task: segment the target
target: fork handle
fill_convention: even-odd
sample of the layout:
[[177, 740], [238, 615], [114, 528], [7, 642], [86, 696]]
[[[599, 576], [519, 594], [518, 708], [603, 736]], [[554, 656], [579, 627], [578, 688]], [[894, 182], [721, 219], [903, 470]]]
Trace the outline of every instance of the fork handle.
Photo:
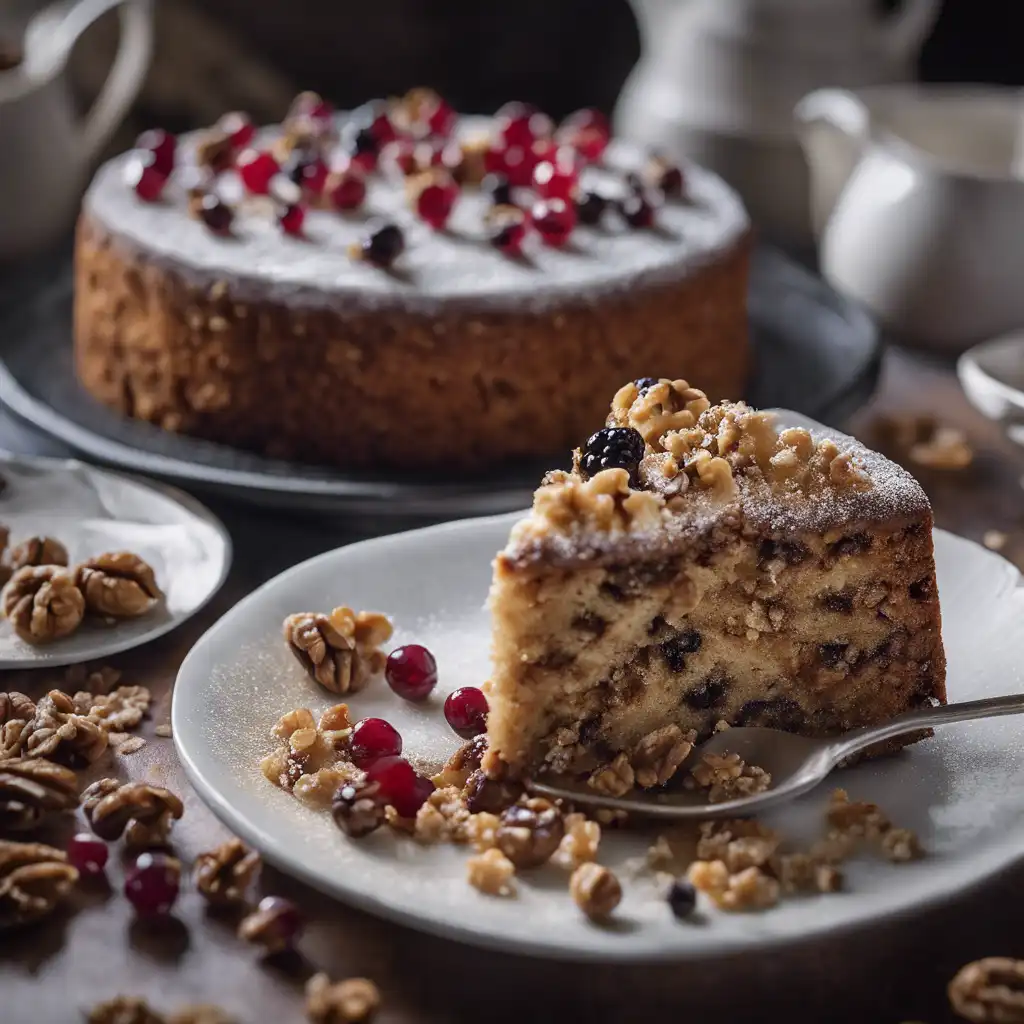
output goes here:
[[830, 748], [834, 765], [874, 744], [915, 731], [949, 723], [1024, 713], [1024, 694], [1016, 694], [919, 709], [904, 713], [881, 725], [864, 727], [845, 734]]

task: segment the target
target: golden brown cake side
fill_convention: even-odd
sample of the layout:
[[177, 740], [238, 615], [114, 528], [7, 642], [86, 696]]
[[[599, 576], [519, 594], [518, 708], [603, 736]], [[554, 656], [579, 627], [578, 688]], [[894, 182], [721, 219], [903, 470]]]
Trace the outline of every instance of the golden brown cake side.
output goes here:
[[[822, 479], [788, 490], [751, 465], [705, 488], [695, 476], [689, 491], [672, 499], [626, 486], [615, 496], [603, 480], [611, 469], [587, 481], [559, 474], [540, 490], [534, 510], [496, 560], [491, 602], [494, 625], [494, 663], [490, 694], [488, 771], [588, 770], [624, 751], [628, 756], [645, 736], [670, 723], [706, 737], [721, 719], [732, 724], [764, 724], [810, 734], [827, 734], [889, 719], [903, 710], [945, 697], [945, 666], [934, 572], [930, 509], [921, 488], [899, 468], [840, 435], [829, 434], [807, 456], [805, 473]], [[716, 460], [726, 432], [711, 424], [703, 443]], [[771, 457], [786, 464], [790, 447], [779, 442]], [[864, 474], [834, 487], [828, 474]], [[805, 441], [788, 432], [782, 436], [805, 448]]]
[[712, 396], [743, 393], [749, 368], [746, 304], [750, 236], [675, 282], [652, 282], [593, 301], [537, 309], [473, 311], [461, 303], [435, 315], [388, 308], [349, 310], [292, 305], [287, 302], [236, 295], [230, 282], [154, 260], [84, 212], [77, 233], [74, 325], [76, 368], [82, 384], [95, 398], [117, 411], [171, 430], [281, 458], [348, 468], [378, 467], [472, 469], [519, 457], [542, 456], [570, 446], [604, 415], [605, 397], [624, 379], [654, 372], [678, 372], [697, 364]]

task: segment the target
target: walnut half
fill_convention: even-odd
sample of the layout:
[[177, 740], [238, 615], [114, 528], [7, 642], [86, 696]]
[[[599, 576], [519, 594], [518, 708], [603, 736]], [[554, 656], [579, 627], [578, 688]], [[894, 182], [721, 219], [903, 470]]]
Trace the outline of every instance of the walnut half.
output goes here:
[[75, 571], [75, 578], [83, 594], [86, 608], [90, 613], [113, 618], [134, 618], [147, 612], [163, 595], [156, 582], [154, 571], [142, 558], [129, 552], [114, 552], [100, 555], [79, 565]]
[[48, 814], [73, 809], [78, 802], [76, 774], [69, 769], [41, 758], [10, 758], [0, 760], [0, 831], [22, 831], [35, 828]]
[[93, 783], [82, 793], [82, 804], [86, 817], [97, 836], [109, 842], [119, 838], [131, 826], [134, 832], [133, 845], [137, 847], [164, 845], [173, 819], [181, 819], [184, 809], [181, 799], [167, 789], [142, 783], [120, 784], [117, 780], [106, 778]]
[[30, 923], [51, 913], [65, 896], [78, 879], [78, 871], [68, 864], [65, 852], [37, 843], [23, 843], [0, 840], [0, 931]]
[[83, 595], [71, 574], [58, 566], [23, 567], [14, 573], [4, 589], [2, 598], [3, 612], [20, 638], [26, 642], [35, 645], [45, 644], [69, 635], [77, 629], [84, 618], [85, 606]]
[[384, 615], [371, 612], [354, 613], [342, 605], [327, 615], [320, 613], [299, 613], [288, 616], [283, 622], [283, 633], [289, 648], [312, 679], [332, 692], [341, 694], [354, 693], [364, 688], [371, 678], [383, 670], [387, 657], [379, 647], [392, 636], [392, 625]]

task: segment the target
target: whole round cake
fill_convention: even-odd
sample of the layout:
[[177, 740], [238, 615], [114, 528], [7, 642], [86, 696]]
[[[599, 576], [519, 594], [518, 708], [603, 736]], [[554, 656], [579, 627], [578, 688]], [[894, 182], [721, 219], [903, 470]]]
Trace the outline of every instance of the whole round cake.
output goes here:
[[137, 149], [102, 166], [84, 199], [76, 244], [75, 347], [78, 376], [90, 394], [115, 410], [171, 430], [281, 458], [346, 468], [471, 471], [516, 458], [544, 456], [571, 445], [601, 414], [604, 397], [625, 379], [650, 376], [693, 379], [714, 398], [744, 393], [749, 366], [746, 303], [750, 229], [741, 201], [719, 178], [697, 167], [675, 165], [612, 139], [598, 113], [583, 111], [558, 126], [522, 104], [509, 104], [492, 118], [458, 118], [436, 94], [419, 89], [405, 97], [338, 116], [313, 94], [300, 95], [283, 125], [257, 132], [243, 115], [227, 115], [214, 129], [177, 139], [160, 131], [145, 133]]

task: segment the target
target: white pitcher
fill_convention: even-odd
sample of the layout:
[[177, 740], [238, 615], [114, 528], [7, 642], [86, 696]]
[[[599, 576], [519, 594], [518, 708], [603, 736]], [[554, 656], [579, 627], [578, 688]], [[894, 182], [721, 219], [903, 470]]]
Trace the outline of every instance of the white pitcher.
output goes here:
[[826, 90], [812, 93], [798, 106], [796, 114], [811, 168], [813, 214], [820, 237], [821, 271], [838, 289], [860, 301], [903, 340], [949, 352], [959, 351], [997, 334], [1024, 327], [1024, 181], [1021, 155], [1024, 126], [1024, 95], [1019, 90], [993, 87], [902, 85], [854, 91]]
[[852, 87], [910, 79], [917, 51], [937, 15], [942, 0], [906, 0], [895, 14], [883, 18], [874, 0], [631, 0], [641, 29], [642, 56], [623, 89], [615, 115], [616, 132], [681, 156], [689, 156], [719, 172], [740, 191], [758, 227], [775, 240], [798, 248], [812, 243], [807, 201], [808, 173], [792, 124], [792, 108], [807, 92], [826, 86]]
[[[0, 262], [24, 256], [53, 242], [72, 225], [92, 161], [122, 119], [139, 88], [149, 64], [152, 42], [152, 0], [82, 0], [70, 5], [63, 3], [47, 8], [33, 18], [24, 34], [22, 63], [0, 74]], [[121, 41], [119, 51], [102, 92], [82, 122], [75, 115], [66, 74], [67, 60], [78, 36], [104, 12], [121, 5]]]

